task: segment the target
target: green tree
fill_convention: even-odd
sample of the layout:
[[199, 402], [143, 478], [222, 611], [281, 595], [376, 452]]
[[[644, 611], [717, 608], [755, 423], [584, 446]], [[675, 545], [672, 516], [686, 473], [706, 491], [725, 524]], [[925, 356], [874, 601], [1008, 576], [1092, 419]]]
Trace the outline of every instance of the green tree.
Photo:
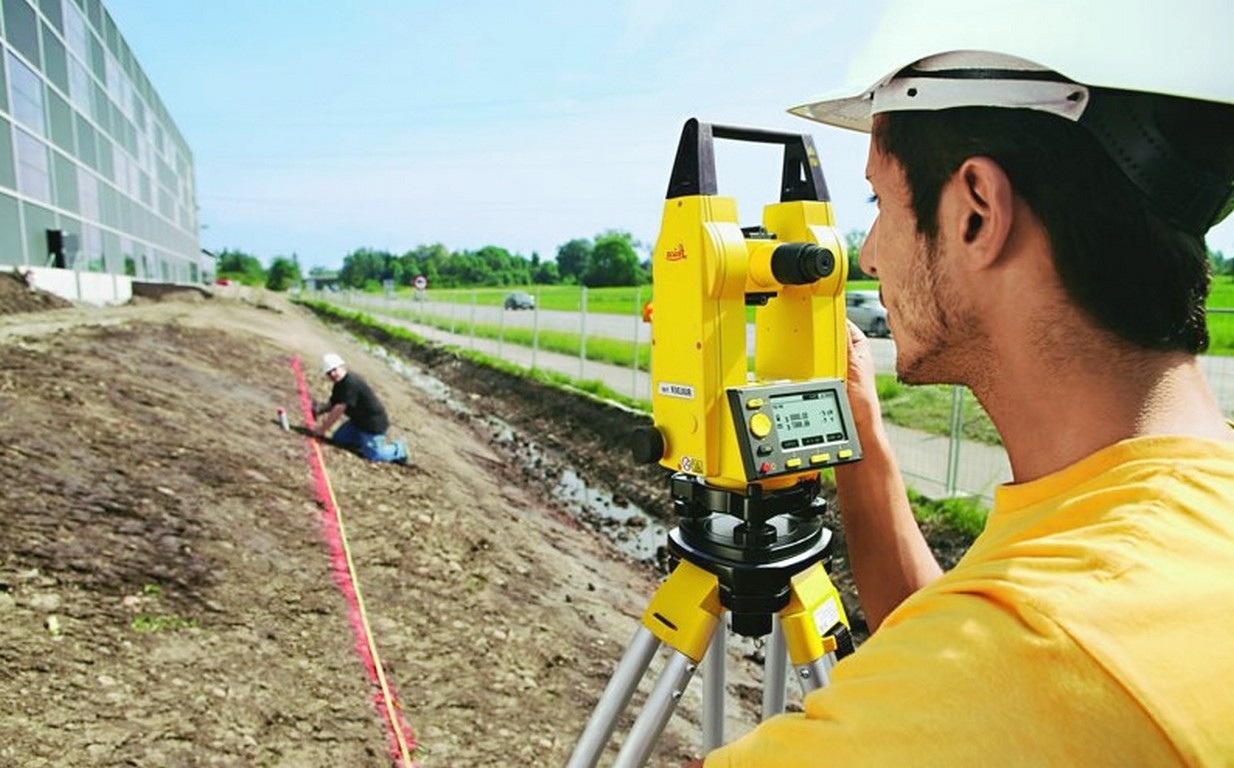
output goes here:
[[624, 286], [633, 286], [644, 282], [645, 273], [640, 265], [639, 258], [635, 248], [637, 242], [628, 232], [608, 231], [597, 237], [591, 255], [589, 267], [583, 277], [583, 283], [589, 287]]
[[593, 250], [592, 242], [587, 239], [574, 239], [558, 247], [556, 259], [559, 274], [562, 281], [568, 283], [581, 284], [590, 267]]
[[848, 280], [870, 279], [872, 277], [863, 273], [860, 267], [859, 256], [867, 235], [867, 231], [861, 230], [848, 231], [844, 236], [849, 269]]
[[1234, 259], [1227, 259], [1221, 250], [1216, 250], [1208, 249], [1208, 256], [1212, 269], [1212, 275], [1225, 275], [1234, 273]]
[[378, 285], [385, 279], [393, 279], [393, 255], [388, 252], [365, 248], [360, 248], [345, 256], [342, 268], [339, 273], [340, 282], [344, 285], [359, 288], [374, 283]]
[[554, 261], [546, 261], [534, 266], [532, 274], [532, 282], [536, 284], [547, 285], [557, 284], [562, 280], [558, 270], [558, 264]]
[[247, 285], [257, 286], [264, 285], [266, 281], [266, 272], [261, 263], [256, 257], [237, 250], [225, 249], [219, 253], [217, 264], [218, 278], [232, 280]]
[[291, 258], [280, 256], [274, 258], [269, 269], [265, 285], [268, 289], [276, 291], [286, 291], [293, 285], [299, 284], [302, 280], [301, 269], [297, 255], [293, 254]]

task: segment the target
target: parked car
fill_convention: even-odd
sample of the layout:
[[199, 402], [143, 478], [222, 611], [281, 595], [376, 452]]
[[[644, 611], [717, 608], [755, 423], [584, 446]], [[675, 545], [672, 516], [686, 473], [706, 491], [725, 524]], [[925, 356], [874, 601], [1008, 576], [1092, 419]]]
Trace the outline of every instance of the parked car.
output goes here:
[[878, 292], [874, 291], [850, 291], [846, 295], [847, 316], [867, 335], [875, 337], [890, 337], [890, 332], [887, 320], [887, 309], [882, 305]]
[[517, 310], [522, 309], [534, 309], [535, 305], [535, 297], [525, 292], [517, 291], [507, 295], [504, 301], [504, 308]]

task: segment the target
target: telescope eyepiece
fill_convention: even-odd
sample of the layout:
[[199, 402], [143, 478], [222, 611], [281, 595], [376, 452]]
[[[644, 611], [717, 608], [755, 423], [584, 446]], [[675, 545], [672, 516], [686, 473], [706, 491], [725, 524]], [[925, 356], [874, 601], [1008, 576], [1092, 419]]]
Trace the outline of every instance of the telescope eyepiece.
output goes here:
[[771, 256], [771, 271], [776, 280], [785, 285], [806, 285], [831, 275], [836, 268], [836, 258], [831, 250], [812, 243], [786, 243], [775, 248]]

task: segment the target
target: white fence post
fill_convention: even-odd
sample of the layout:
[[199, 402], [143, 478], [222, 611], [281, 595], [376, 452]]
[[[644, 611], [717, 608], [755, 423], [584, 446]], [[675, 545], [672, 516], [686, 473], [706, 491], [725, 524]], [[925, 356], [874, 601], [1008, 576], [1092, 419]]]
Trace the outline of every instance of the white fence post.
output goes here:
[[634, 331], [633, 337], [634, 341], [632, 366], [632, 376], [631, 397], [637, 399], [638, 397], [638, 381], [640, 341], [639, 336], [641, 328], [641, 298], [642, 286], [636, 287]]
[[587, 306], [587, 287], [583, 286], [581, 292], [580, 332], [579, 349], [579, 363], [578, 378], [581, 382], [584, 376], [584, 368], [586, 353], [586, 346]]

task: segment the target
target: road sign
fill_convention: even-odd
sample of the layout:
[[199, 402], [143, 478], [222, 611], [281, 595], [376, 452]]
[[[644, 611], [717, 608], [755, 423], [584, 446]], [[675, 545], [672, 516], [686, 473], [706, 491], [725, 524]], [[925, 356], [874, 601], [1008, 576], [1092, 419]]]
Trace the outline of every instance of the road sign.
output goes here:
[[421, 291], [425, 290], [427, 287], [428, 281], [423, 275], [419, 275], [414, 278], [414, 282], [413, 284], [416, 290]]

